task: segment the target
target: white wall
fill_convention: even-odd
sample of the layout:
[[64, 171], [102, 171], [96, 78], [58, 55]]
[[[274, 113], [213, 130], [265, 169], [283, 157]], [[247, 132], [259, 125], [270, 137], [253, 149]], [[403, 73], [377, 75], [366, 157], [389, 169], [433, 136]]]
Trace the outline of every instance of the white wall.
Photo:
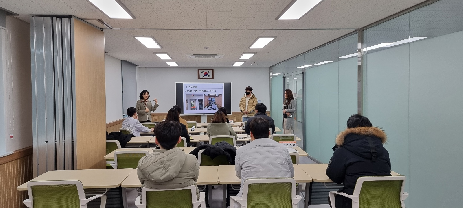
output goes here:
[[135, 107], [137, 101], [139, 97], [139, 92], [137, 89], [137, 75], [136, 77], [137, 72], [136, 65], [133, 64], [126, 61], [121, 61], [122, 73], [122, 87], [123, 91], [122, 96], [122, 102], [124, 114], [126, 112], [127, 108], [131, 107]]
[[156, 112], [167, 112], [175, 103], [175, 82], [213, 82], [232, 82], [232, 112], [239, 112], [239, 101], [244, 94], [246, 86], [251, 86], [256, 97], [267, 106], [268, 110], [270, 110], [269, 88], [269, 68], [214, 68], [214, 80], [198, 80], [198, 68], [140, 68], [137, 69], [137, 91], [138, 93], [145, 89], [149, 91], [152, 99], [157, 98], [160, 106]]
[[122, 83], [121, 60], [112, 57], [105, 54], [105, 77], [106, 99], [106, 123], [108, 123], [116, 120], [121, 119], [124, 112], [122, 104]]

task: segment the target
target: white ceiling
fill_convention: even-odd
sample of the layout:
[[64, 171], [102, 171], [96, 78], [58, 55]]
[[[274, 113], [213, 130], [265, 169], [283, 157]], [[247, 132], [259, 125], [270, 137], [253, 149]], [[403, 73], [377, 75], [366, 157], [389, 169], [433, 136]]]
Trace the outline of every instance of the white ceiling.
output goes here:
[[[18, 14], [20, 19], [28, 21], [31, 15], [73, 15], [83, 19], [101, 19], [116, 29], [105, 29], [106, 45], [106, 52], [113, 57], [131, 62], [143, 67], [167, 67], [166, 63], [152, 53], [157, 52], [166, 52], [182, 67], [228, 67], [238, 60], [242, 52], [256, 52], [257, 54], [245, 63], [242, 67], [267, 67], [289, 58], [374, 22], [417, 4], [426, 0], [324, 0], [311, 11], [299, 20], [279, 21], [275, 19], [292, 0], [121, 0], [137, 19], [131, 20], [118, 20], [109, 18], [86, 0], [0, 0], [0, 7]], [[159, 49], [148, 49], [137, 41], [134, 36], [153, 36], [163, 48]], [[252, 50], [248, 47], [260, 36], [276, 36], [276, 39], [263, 49]], [[189, 58], [192, 53], [222, 54], [223, 58], [201, 60]]]

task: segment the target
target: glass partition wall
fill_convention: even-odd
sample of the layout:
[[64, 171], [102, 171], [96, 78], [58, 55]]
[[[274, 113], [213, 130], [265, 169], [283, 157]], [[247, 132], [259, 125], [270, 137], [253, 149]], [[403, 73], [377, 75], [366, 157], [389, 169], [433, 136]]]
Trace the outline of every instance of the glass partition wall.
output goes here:
[[[462, 135], [463, 117], [463, 45], [463, 0], [441, 0], [429, 1], [394, 16], [311, 50], [271, 67], [272, 112], [280, 116], [284, 89], [291, 89], [294, 93], [298, 104], [296, 118], [297, 122], [302, 130], [302, 137], [305, 151], [317, 162], [328, 163], [331, 156], [336, 136], [346, 128], [346, 122], [349, 116], [358, 112], [368, 117], [374, 126], [382, 128], [388, 134], [388, 140], [384, 145], [390, 156], [392, 170], [406, 176], [405, 190], [411, 194], [406, 201], [407, 207], [460, 207], [463, 203], [461, 187], [463, 179], [459, 176], [463, 169], [460, 163], [460, 150], [463, 145]], [[282, 117], [278, 122], [282, 123]]]

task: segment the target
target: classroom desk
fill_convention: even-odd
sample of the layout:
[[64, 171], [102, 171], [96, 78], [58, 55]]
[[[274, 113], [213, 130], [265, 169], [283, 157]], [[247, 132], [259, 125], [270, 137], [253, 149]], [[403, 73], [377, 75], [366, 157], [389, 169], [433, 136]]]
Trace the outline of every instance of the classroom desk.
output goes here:
[[[206, 127], [210, 124], [208, 123], [197, 123], [197, 126], [195, 127], [200, 128], [208, 128]], [[228, 123], [233, 127], [239, 127], [244, 124], [241, 122], [236, 122], [234, 123]]]
[[[108, 154], [104, 157], [107, 160], [114, 160], [114, 152], [117, 151], [149, 151], [147, 152], [152, 153], [154, 148], [120, 148], [122, 149], [117, 149]], [[179, 147], [177, 148], [183, 149], [186, 154], [188, 154], [196, 148], [194, 147]]]
[[245, 132], [245, 130], [240, 127], [232, 127], [235, 133], [240, 134], [246, 133]]
[[155, 139], [155, 137], [151, 136], [141, 136], [139, 137], [132, 137], [130, 141], [126, 144], [139, 144], [154, 143]]
[[190, 142], [192, 143], [205, 142], [209, 142], [209, 136], [207, 135], [194, 135], [190, 136]]
[[[226, 189], [227, 191], [226, 185], [231, 184], [241, 184], [241, 179], [240, 179], [236, 176], [235, 167], [234, 165], [220, 165], [218, 169], [219, 183], [223, 185], [224, 185], [223, 190], [224, 201], [223, 202], [223, 207], [226, 207]], [[307, 174], [305, 172], [302, 168], [297, 165], [293, 165], [294, 167], [294, 180], [298, 183], [307, 183], [306, 187], [309, 187], [309, 185], [312, 181], [312, 178]], [[306, 188], [304, 201], [305, 205], [304, 207], [307, 208], [308, 206], [309, 195], [309, 191], [308, 188]]]
[[[131, 173], [132, 169], [85, 169], [83, 170], [65, 170], [49, 171], [31, 180], [32, 181], [60, 180], [77, 180], [81, 181], [84, 189], [103, 189], [115, 188], [119, 187], [124, 180]], [[27, 191], [27, 182], [17, 187], [17, 191]]]
[[191, 131], [191, 128], [188, 128], [188, 133], [191, 134], [196, 134], [205, 133], [207, 132], [207, 128], [195, 128], [195, 130], [193, 131]]

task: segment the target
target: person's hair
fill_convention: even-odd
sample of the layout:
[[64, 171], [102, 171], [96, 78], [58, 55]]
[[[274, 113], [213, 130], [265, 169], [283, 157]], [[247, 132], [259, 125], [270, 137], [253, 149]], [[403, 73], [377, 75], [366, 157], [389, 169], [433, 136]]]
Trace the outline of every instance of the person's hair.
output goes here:
[[220, 111], [225, 114], [226, 117], [227, 115], [227, 111], [225, 107], [221, 107], [217, 110]]
[[156, 138], [161, 147], [167, 150], [174, 148], [177, 144], [181, 135], [182, 128], [179, 122], [171, 121], [165, 121], [156, 125], [154, 132], [155, 132]]
[[129, 117], [133, 117], [133, 116], [137, 111], [135, 107], [129, 107], [127, 110], [127, 114]]
[[179, 122], [179, 114], [177, 110], [173, 108], [171, 108], [168, 112], [165, 120], [168, 121], [172, 121]]
[[254, 139], [267, 138], [269, 138], [269, 130], [270, 126], [268, 121], [266, 119], [259, 117], [254, 117], [256, 118], [252, 119], [249, 125], [250, 125], [250, 130], [254, 137]]
[[258, 103], [257, 105], [256, 103], [255, 110], [257, 110], [257, 112], [264, 113], [266, 113], [267, 107], [262, 103]]
[[181, 114], [181, 109], [182, 111], [181, 107], [178, 106], [178, 105], [174, 105], [176, 106], [173, 106], [173, 110], [174, 109], [179, 113], [177, 114]]
[[143, 90], [140, 94], [139, 98], [140, 96], [140, 100], [144, 100], [143, 95], [146, 93], [150, 94], [149, 93], [147, 90]]
[[248, 86], [244, 89], [247, 91], [252, 91], [254, 89], [250, 86]]
[[291, 90], [290, 89], [286, 89], [285, 91], [287, 98], [285, 100], [285, 104], [288, 105], [290, 104], [292, 100], [294, 100], [293, 94]]
[[213, 120], [212, 118], [212, 123], [227, 123], [226, 116], [224, 113], [219, 110], [220, 111], [217, 111], [214, 115]]
[[355, 115], [350, 116], [347, 121], [347, 128], [368, 127], [372, 127], [372, 125], [369, 119], [368, 118], [358, 114], [353, 114]]

